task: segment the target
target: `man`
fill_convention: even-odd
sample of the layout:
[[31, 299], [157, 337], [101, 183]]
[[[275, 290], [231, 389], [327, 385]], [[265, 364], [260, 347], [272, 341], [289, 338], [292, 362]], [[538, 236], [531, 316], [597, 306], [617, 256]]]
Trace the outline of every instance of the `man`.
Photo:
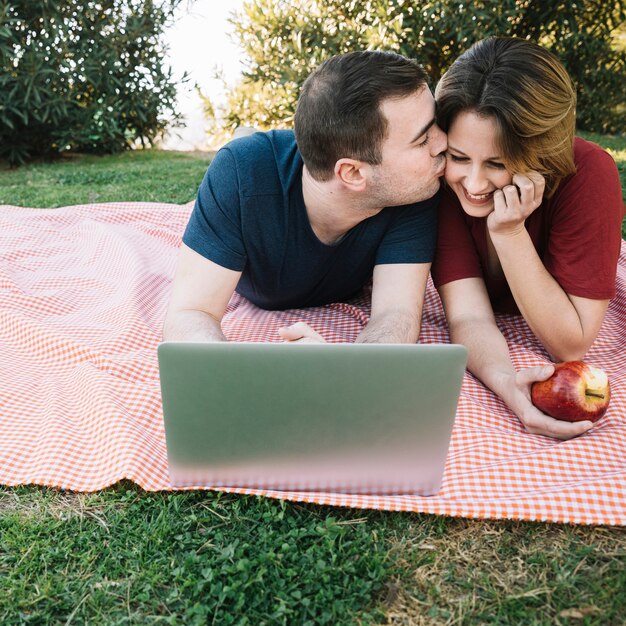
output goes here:
[[[418, 340], [425, 287], [435, 246], [439, 179], [444, 170], [447, 137], [435, 124], [435, 105], [424, 70], [415, 62], [392, 52], [365, 51], [336, 56], [322, 64], [304, 83], [295, 114], [295, 131], [269, 131], [234, 140], [220, 150], [207, 171], [183, 239], [163, 333], [165, 341], [224, 341], [221, 320], [234, 290], [264, 309], [280, 309], [313, 306], [348, 299], [373, 279], [371, 317], [356, 342], [413, 343]], [[323, 341], [322, 337], [302, 322], [279, 331], [285, 341]]]

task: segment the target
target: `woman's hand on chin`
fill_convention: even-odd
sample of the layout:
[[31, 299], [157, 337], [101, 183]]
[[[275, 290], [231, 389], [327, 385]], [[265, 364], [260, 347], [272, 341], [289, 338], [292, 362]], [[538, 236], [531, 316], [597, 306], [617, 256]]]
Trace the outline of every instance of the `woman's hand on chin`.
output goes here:
[[493, 235], [514, 235], [522, 231], [525, 227], [525, 220], [530, 215], [541, 205], [545, 188], [545, 178], [536, 171], [531, 171], [525, 174], [515, 174], [512, 179], [512, 183], [494, 192], [494, 210], [489, 214], [487, 221], [489, 232]]

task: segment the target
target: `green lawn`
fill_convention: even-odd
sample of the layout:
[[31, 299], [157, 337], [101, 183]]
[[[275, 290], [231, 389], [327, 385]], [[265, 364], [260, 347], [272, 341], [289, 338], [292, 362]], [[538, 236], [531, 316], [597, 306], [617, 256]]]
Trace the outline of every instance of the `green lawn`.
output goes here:
[[0, 166], [0, 203], [41, 208], [100, 202], [129, 201], [184, 203], [193, 199], [212, 156], [206, 153], [189, 153], [147, 150], [126, 152], [119, 155], [98, 157], [94, 156], [68, 157], [52, 163], [35, 163], [14, 169]]
[[[261, 498], [205, 492], [148, 494], [128, 483], [93, 494], [74, 494], [38, 487], [0, 488], [0, 624], [253, 624], [371, 624], [616, 625], [626, 623], [626, 535], [623, 529], [502, 521], [477, 521], [412, 514], [373, 512], [288, 503]], [[183, 203], [192, 199], [210, 158], [205, 155], [146, 151], [101, 158], [74, 158], [51, 164], [35, 164], [14, 170], [0, 169], [0, 203], [39, 207], [110, 201], [153, 201]], [[626, 139], [591, 136], [615, 155], [626, 190]]]

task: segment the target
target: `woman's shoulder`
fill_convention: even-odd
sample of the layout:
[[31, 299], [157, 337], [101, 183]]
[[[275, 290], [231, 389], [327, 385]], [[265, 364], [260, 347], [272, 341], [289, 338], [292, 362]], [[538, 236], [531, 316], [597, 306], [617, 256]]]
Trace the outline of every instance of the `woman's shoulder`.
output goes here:
[[566, 190], [572, 190], [583, 186], [590, 186], [595, 189], [607, 185], [612, 188], [617, 182], [619, 186], [619, 173], [614, 159], [604, 148], [593, 142], [577, 136], [574, 142], [574, 159], [576, 169], [575, 173], [565, 178], [559, 186], [555, 195], [559, 195]]
[[550, 202], [551, 206], [554, 211], [570, 214], [579, 211], [586, 214], [590, 211], [590, 207], [600, 208], [605, 212], [623, 212], [622, 194], [618, 169], [612, 156], [600, 146], [590, 141], [576, 136], [574, 147], [576, 172], [562, 181]]
[[603, 148], [597, 144], [589, 140], [576, 136], [574, 143], [574, 158], [577, 170], [581, 167], [592, 166], [597, 163], [600, 164], [606, 164], [611, 163], [615, 166], [614, 158]]

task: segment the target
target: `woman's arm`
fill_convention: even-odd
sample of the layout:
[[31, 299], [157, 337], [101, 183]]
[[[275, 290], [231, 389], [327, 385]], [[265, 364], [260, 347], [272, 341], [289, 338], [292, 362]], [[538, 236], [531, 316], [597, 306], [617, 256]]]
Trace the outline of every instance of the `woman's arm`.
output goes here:
[[540, 412], [531, 402], [530, 389], [533, 382], [547, 379], [553, 372], [553, 366], [523, 369], [517, 373], [511, 361], [506, 341], [497, 326], [483, 280], [478, 278], [468, 278], [444, 284], [439, 290], [448, 322], [452, 342], [464, 344], [469, 350], [468, 370], [499, 396], [518, 417], [528, 432], [563, 439], [568, 439], [584, 433], [594, 425], [590, 422], [570, 423], [554, 419]]
[[487, 217], [488, 234], [495, 249], [509, 286], [521, 313], [534, 333], [555, 360], [563, 361], [580, 359], [587, 352], [600, 330], [608, 305], [609, 300], [595, 300], [569, 295], [547, 270], [537, 252], [525, 225], [526, 218], [541, 205], [545, 180], [538, 174], [533, 172], [526, 175], [516, 174], [513, 178], [514, 184], [494, 193], [494, 211]]
[[548, 272], [538, 254], [525, 227], [519, 232], [510, 234], [490, 233], [491, 238], [513, 296], [523, 317], [553, 359], [560, 361], [578, 360], [582, 358], [595, 340], [602, 324], [608, 306], [609, 300], [596, 300], [568, 295], [552, 275]]

